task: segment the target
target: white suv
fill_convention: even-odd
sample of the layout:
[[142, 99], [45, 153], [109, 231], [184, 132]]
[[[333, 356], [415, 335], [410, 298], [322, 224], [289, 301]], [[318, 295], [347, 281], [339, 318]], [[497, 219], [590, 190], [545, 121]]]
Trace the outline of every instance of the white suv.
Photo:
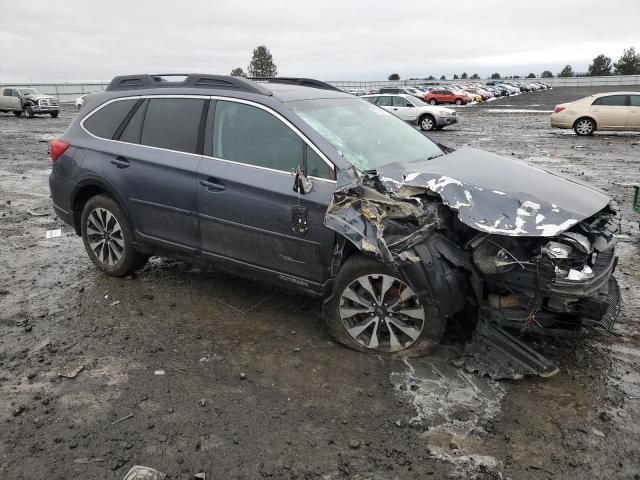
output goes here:
[[458, 122], [458, 118], [455, 110], [447, 108], [432, 106], [414, 96], [405, 94], [381, 94], [377, 95], [366, 95], [361, 97], [383, 108], [403, 120], [419, 126], [421, 130], [436, 130]]

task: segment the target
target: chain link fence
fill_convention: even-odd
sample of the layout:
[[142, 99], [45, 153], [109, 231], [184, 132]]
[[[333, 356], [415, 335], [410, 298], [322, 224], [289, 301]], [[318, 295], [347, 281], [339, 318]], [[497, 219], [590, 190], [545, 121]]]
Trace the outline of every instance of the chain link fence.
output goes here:
[[[5, 86], [35, 88], [48, 95], [56, 96], [60, 103], [72, 103], [77, 98], [85, 94], [102, 91], [106, 89], [108, 82], [85, 82], [83, 83], [24, 83], [0, 85], [0, 89]], [[640, 75], [617, 76], [549, 78], [521, 79], [513, 79], [517, 81], [541, 81], [553, 87], [594, 87], [601, 86], [640, 87]], [[469, 82], [481, 82], [492, 81], [488, 79], [475, 80], [471, 79], [459, 80], [448, 79], [446, 80], [411, 80], [389, 81], [357, 81], [339, 80], [326, 82], [344, 90], [360, 89], [365, 90], [375, 90], [386, 87], [425, 85], [458, 82], [462, 83]], [[511, 79], [502, 79], [507, 82]]]

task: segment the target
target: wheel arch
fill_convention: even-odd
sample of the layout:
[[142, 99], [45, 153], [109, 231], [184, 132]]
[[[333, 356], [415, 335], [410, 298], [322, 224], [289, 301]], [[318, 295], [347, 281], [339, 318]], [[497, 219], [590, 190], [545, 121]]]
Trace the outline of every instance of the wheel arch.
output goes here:
[[71, 196], [71, 209], [72, 213], [73, 227], [77, 235], [81, 235], [81, 229], [80, 220], [84, 206], [89, 199], [97, 195], [105, 194], [112, 198], [124, 212], [127, 220], [134, 230], [135, 235], [135, 229], [129, 212], [123, 199], [112, 185], [102, 179], [93, 177], [82, 180], [78, 183]]
[[586, 119], [590, 120], [594, 123], [595, 127], [594, 132], [598, 127], [598, 123], [596, 119], [593, 116], [589, 115], [580, 115], [573, 123], [571, 128], [575, 128], [576, 124], [581, 120]]

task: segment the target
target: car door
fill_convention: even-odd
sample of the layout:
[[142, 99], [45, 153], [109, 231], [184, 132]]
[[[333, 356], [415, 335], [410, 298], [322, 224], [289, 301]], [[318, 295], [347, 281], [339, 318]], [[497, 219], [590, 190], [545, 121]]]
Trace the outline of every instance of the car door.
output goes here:
[[397, 116], [403, 120], [408, 121], [416, 121], [416, 109], [414, 105], [408, 101], [405, 97], [399, 96], [392, 96], [392, 112]]
[[391, 113], [393, 113], [393, 101], [392, 96], [388, 95], [378, 96], [375, 102], [376, 104], [377, 105], [383, 108]]
[[627, 124], [627, 119], [629, 114], [628, 95], [609, 95], [597, 98], [590, 107], [590, 111], [596, 121], [598, 129], [624, 129]]
[[125, 109], [126, 116], [123, 122], [115, 121], [116, 130], [113, 136], [114, 141], [109, 142], [101, 149], [103, 153], [102, 166], [104, 178], [115, 187], [126, 203], [138, 236], [144, 240], [160, 244], [172, 249], [181, 249], [192, 252], [200, 249], [200, 238], [197, 214], [196, 177], [203, 144], [201, 126], [205, 119], [209, 101], [208, 97], [163, 97], [143, 99], [130, 99], [135, 105]]
[[[205, 155], [198, 169], [197, 193], [203, 255], [259, 269], [263, 273], [300, 285], [320, 284], [327, 279], [336, 234], [323, 225], [325, 213], [336, 187], [334, 170], [288, 121], [266, 107], [246, 101], [219, 98], [212, 107], [207, 127], [207, 135], [211, 134], [211, 139], [206, 142]], [[313, 185], [311, 192], [304, 194], [294, 192], [292, 170], [305, 164]], [[300, 221], [306, 221], [306, 228], [300, 228]]]
[[3, 91], [2, 97], [0, 99], [0, 108], [9, 110], [18, 111], [22, 110], [18, 93], [16, 89], [5, 88]]
[[635, 130], [640, 130], [640, 95], [629, 95], [629, 110], [627, 122], [627, 128]]

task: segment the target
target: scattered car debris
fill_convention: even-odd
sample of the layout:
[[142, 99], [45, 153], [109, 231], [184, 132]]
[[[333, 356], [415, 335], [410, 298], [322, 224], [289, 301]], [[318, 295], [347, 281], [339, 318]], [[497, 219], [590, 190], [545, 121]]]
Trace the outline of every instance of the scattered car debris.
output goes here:
[[149, 467], [134, 465], [128, 472], [125, 476], [123, 480], [163, 480], [166, 478], [166, 474]]
[[134, 416], [133, 413], [130, 413], [125, 416], [118, 419], [112, 422], [111, 421], [111, 425], [115, 425], [122, 422], [127, 420], [133, 417]]
[[55, 238], [57, 237], [61, 237], [62, 235], [62, 231], [61, 229], [58, 229], [54, 230], [47, 230], [45, 235], [47, 239]]
[[549, 377], [558, 373], [559, 369], [541, 355], [528, 346], [521, 340], [497, 325], [491, 323], [485, 319], [481, 319], [478, 323], [471, 342], [465, 347], [465, 368], [471, 372], [477, 372], [480, 376], [487, 375], [493, 379], [520, 379], [527, 375], [537, 375], [541, 377]]
[[71, 379], [75, 378], [84, 368], [85, 367], [84, 363], [79, 365], [70, 366], [58, 373], [58, 376]]
[[155, 370], [154, 375], [159, 376], [164, 376], [165, 374], [165, 370]]
[[47, 216], [50, 214], [47, 212], [38, 212], [34, 210], [27, 210], [27, 213], [32, 216], [36, 217], [40, 217]]
[[117, 306], [119, 303], [120, 305], [120, 300], [117, 300], [110, 303], [111, 308], [112, 307]]
[[93, 458], [88, 457], [85, 457], [81, 458], [77, 458], [73, 460], [73, 463], [79, 464], [83, 464], [96, 463], [104, 462], [104, 459], [99, 457]]

